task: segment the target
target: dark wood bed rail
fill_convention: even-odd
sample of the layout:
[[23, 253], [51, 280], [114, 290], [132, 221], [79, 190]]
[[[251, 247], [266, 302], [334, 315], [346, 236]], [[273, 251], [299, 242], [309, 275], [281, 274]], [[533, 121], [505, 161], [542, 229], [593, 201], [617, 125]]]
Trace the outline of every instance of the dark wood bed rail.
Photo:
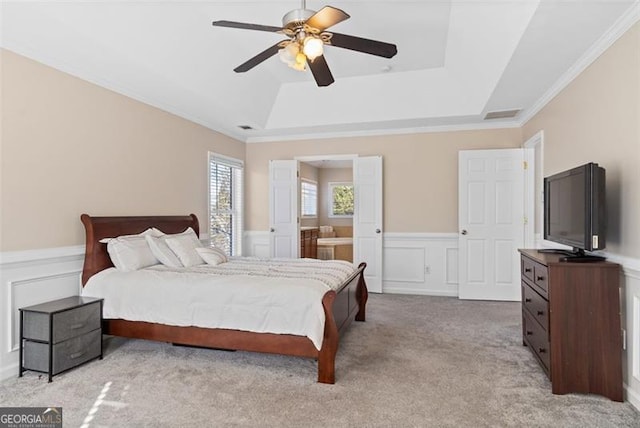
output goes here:
[[[345, 331], [353, 320], [365, 321], [366, 304], [368, 296], [364, 275], [365, 263], [360, 263], [357, 270], [335, 291], [329, 291], [323, 296], [322, 303], [325, 315], [325, 325], [322, 348], [318, 351], [309, 338], [302, 336], [253, 332], [236, 330], [195, 327], [185, 327], [118, 319], [105, 319], [104, 324], [104, 333], [118, 336], [167, 342], [188, 345], [316, 358], [318, 359], [318, 382], [331, 384], [335, 383], [335, 359], [338, 348], [340, 335]], [[98, 242], [102, 238], [140, 233], [153, 226], [167, 233], [179, 233], [191, 226], [198, 235], [199, 225], [197, 217], [193, 214], [185, 216], [92, 217], [84, 213], [81, 218], [86, 230], [86, 251], [82, 279], [83, 287], [92, 275], [113, 266], [105, 244]]]

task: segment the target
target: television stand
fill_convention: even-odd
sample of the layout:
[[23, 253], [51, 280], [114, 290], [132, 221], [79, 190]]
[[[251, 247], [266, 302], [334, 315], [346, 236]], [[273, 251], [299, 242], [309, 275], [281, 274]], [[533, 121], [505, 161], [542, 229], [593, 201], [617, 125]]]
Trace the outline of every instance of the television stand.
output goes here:
[[599, 262], [605, 261], [606, 259], [605, 257], [593, 255], [579, 254], [571, 253], [559, 258], [559, 261], [564, 262], [580, 263]]
[[538, 251], [539, 253], [548, 254], [568, 254], [572, 252], [570, 250], [560, 249], [539, 249]]
[[602, 395], [616, 401], [623, 401], [622, 358], [622, 339], [620, 321], [620, 283], [621, 265], [609, 262], [587, 263], [570, 263], [560, 262], [561, 255], [541, 253], [537, 250], [521, 249], [522, 323], [523, 344], [528, 346], [534, 356], [551, 381], [551, 389], [554, 394], [583, 393], [593, 393]]

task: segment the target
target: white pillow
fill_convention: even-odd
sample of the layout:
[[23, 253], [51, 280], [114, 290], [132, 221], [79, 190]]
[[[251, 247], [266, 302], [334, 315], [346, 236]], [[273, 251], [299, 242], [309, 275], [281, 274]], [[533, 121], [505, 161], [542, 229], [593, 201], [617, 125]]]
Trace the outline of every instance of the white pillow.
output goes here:
[[160, 237], [156, 237], [148, 235], [145, 238], [154, 256], [164, 265], [171, 267], [182, 267], [183, 265], [173, 251], [169, 247], [166, 242], [166, 237], [170, 237], [172, 235], [165, 235]]
[[207, 264], [212, 265], [218, 265], [222, 263], [227, 263], [228, 259], [227, 255], [221, 250], [217, 248], [213, 247], [200, 247], [196, 249], [197, 253], [202, 257]]
[[107, 250], [114, 265], [118, 270], [127, 271], [132, 271], [157, 264], [158, 260], [152, 252], [147, 242], [143, 236], [135, 237], [121, 237], [110, 239], [107, 244]]
[[159, 230], [155, 228], [149, 228], [144, 231], [138, 234], [130, 235], [123, 235], [116, 237], [109, 237], [103, 238], [98, 241], [101, 243], [107, 243], [111, 240], [119, 238], [124, 239], [129, 239], [142, 237], [149, 236], [159, 237], [165, 234]]
[[190, 228], [181, 234], [175, 235], [168, 235], [165, 239], [168, 246], [176, 255], [184, 267], [188, 267], [205, 263], [203, 259], [195, 249], [203, 246], [198, 239], [194, 231]]

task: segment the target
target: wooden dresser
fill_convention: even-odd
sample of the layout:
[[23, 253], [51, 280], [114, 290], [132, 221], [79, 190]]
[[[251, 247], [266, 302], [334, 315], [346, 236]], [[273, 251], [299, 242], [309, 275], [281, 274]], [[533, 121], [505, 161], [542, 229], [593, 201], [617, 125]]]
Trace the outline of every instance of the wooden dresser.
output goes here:
[[620, 322], [620, 293], [619, 289], [620, 265], [608, 262], [596, 262], [580, 263], [560, 261], [562, 255], [541, 253], [536, 250], [520, 250], [521, 257], [522, 313], [523, 343], [530, 348], [551, 381], [553, 394], [580, 393], [593, 393], [605, 396], [615, 401], [623, 401], [622, 362], [622, 342]]
[[305, 258], [317, 258], [317, 248], [318, 232], [318, 228], [301, 228], [300, 233], [300, 257]]

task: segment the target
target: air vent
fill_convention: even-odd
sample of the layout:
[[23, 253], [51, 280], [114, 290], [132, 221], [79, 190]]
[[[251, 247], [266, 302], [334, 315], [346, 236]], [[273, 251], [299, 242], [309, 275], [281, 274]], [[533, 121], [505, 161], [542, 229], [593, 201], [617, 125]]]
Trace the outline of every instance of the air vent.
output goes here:
[[248, 125], [238, 125], [238, 127], [244, 130], [253, 130], [254, 128], [252, 126]]
[[489, 112], [485, 115], [484, 120], [497, 119], [513, 118], [514, 117], [522, 110], [520, 109], [513, 109], [515, 110], [511, 110], [497, 111]]

